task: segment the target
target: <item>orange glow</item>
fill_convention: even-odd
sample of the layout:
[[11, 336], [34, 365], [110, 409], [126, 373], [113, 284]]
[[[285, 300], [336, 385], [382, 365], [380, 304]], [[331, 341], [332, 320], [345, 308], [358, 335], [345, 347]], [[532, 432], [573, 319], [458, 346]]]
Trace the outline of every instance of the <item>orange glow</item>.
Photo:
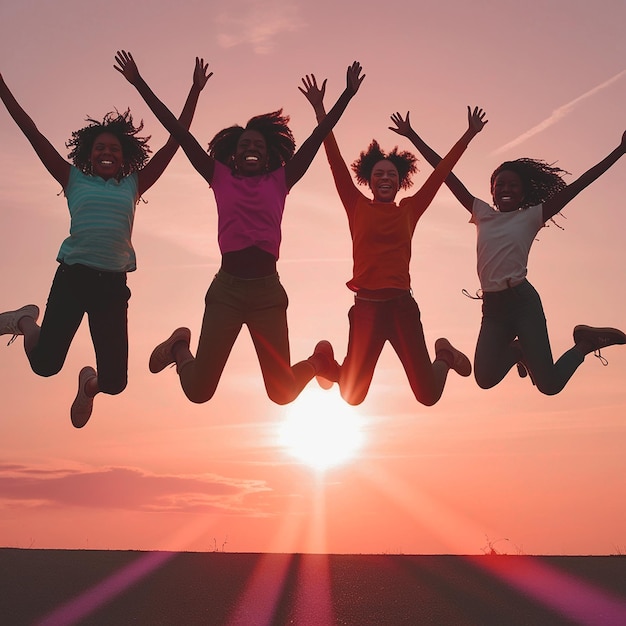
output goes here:
[[[626, 554], [624, 483], [626, 472], [626, 345], [605, 349], [608, 368], [589, 355], [561, 394], [545, 397], [514, 371], [489, 392], [451, 371], [441, 400], [431, 408], [416, 403], [396, 354], [385, 346], [365, 402], [355, 408], [341, 402], [336, 389], [323, 393], [313, 380], [294, 404], [280, 407], [267, 398], [258, 361], [246, 328], [237, 340], [214, 397], [206, 404], [193, 404], [184, 397], [174, 368], [151, 375], [147, 363], [152, 349], [180, 325], [192, 329], [191, 350], [197, 347], [206, 291], [220, 264], [214, 197], [181, 150], [138, 206], [133, 236], [139, 268], [129, 275], [129, 386], [118, 396], [97, 395], [90, 423], [78, 432], [68, 417], [80, 368], [96, 363], [86, 321], [80, 327], [61, 373], [46, 379], [32, 374], [19, 338], [11, 346], [0, 336], [0, 538], [11, 547], [264, 552], [480, 554], [486, 538], [510, 538], [500, 549], [527, 554]], [[205, 57], [214, 73], [201, 96], [191, 130], [204, 148], [218, 130], [283, 107], [299, 147], [317, 123], [310, 105], [297, 88], [306, 73], [325, 79], [327, 105], [344, 90], [346, 68], [354, 59], [362, 63], [367, 78], [336, 127], [336, 138], [348, 164], [376, 138], [384, 149], [413, 150], [407, 140], [389, 130], [391, 113], [410, 111], [413, 127], [441, 154], [467, 129], [467, 105], [485, 107], [489, 121], [454, 169], [471, 193], [489, 201], [489, 176], [502, 161], [524, 156], [543, 159], [572, 173], [570, 182], [616, 147], [625, 129], [626, 76], [623, 55], [616, 54], [626, 21], [626, 3], [613, 2], [608, 12], [594, 3], [542, 3], [542, 20], [528, 19], [513, 2], [487, 12], [460, 0], [429, 4], [392, 1], [376, 12], [363, 2], [259, 3], [130, 3], [111, 0], [95, 20], [92, 5], [61, 0], [53, 3], [4, 2], [0, 9], [0, 72], [21, 105], [63, 157], [67, 139], [86, 119], [129, 107], [156, 153], [168, 137], [135, 90], [113, 68], [115, 50], [128, 45], [146, 81], [169, 107], [179, 112], [191, 84], [195, 56]], [[570, 203], [557, 223], [541, 231], [530, 255], [529, 278], [541, 295], [555, 358], [571, 347], [575, 324], [626, 328], [625, 157], [604, 175]], [[292, 362], [308, 358], [319, 339], [330, 340], [340, 363], [346, 353], [352, 260], [347, 220], [322, 150], [287, 198], [278, 271], [289, 298], [288, 320]], [[43, 311], [69, 221], [65, 198], [0, 102], [0, 312], [35, 302]], [[412, 286], [432, 358], [436, 338], [446, 337], [465, 354], [473, 355], [481, 319], [481, 303], [462, 296], [477, 289], [475, 226], [447, 189], [442, 189], [416, 227], [411, 265]], [[264, 574], [262, 564], [242, 603], [253, 602]], [[413, 191], [420, 187], [432, 169], [420, 158]]]

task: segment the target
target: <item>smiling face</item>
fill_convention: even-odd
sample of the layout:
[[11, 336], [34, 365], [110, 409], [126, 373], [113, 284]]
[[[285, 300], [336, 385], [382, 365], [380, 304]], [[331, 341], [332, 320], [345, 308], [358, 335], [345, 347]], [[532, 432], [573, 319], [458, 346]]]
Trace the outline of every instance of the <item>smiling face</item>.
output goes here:
[[390, 161], [385, 159], [377, 162], [373, 168], [369, 183], [371, 189], [376, 202], [393, 202], [399, 189], [399, 175], [396, 166]]
[[94, 141], [91, 151], [90, 159], [92, 168], [92, 175], [99, 176], [106, 180], [117, 177], [122, 169], [123, 163], [123, 156], [121, 143], [117, 137], [111, 133], [105, 132], [97, 136]]
[[524, 190], [522, 181], [520, 177], [517, 173], [510, 170], [503, 170], [494, 178], [491, 191], [494, 203], [500, 212], [511, 212], [519, 209], [524, 199]]
[[254, 130], [245, 130], [239, 138], [236, 148], [234, 159], [235, 167], [238, 173], [245, 176], [251, 176], [258, 175], [266, 171], [268, 158], [266, 141], [262, 134]]

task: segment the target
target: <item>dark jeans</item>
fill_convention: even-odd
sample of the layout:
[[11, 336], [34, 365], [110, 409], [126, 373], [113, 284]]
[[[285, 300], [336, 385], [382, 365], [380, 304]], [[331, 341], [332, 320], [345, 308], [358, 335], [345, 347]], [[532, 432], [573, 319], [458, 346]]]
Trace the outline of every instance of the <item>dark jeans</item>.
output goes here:
[[[546, 320], [539, 295], [532, 285], [526, 279], [521, 284], [499, 292], [487, 292], [483, 294], [483, 317], [475, 354], [474, 370], [476, 380], [479, 386], [486, 389], [494, 386], [500, 382], [515, 363], [522, 357], [539, 391], [550, 396], [560, 392], [584, 359], [584, 355], [573, 347], [567, 351], [554, 363], [547, 330]], [[517, 337], [522, 354], [511, 344]]]
[[389, 300], [369, 301], [357, 297], [348, 314], [350, 327], [347, 354], [341, 368], [339, 384], [342, 396], [347, 402], [353, 405], [360, 404], [365, 399], [371, 383], [375, 368], [385, 342], [389, 341], [397, 354], [404, 368], [412, 390], [417, 400], [426, 405], [432, 405], [440, 398], [445, 382], [445, 372], [439, 377], [435, 376], [432, 364], [426, 347], [419, 308], [411, 293], [406, 294]]
[[103, 272], [80, 265], [68, 265], [61, 263], [57, 269], [49, 295], [38, 342], [28, 355], [33, 371], [42, 376], [50, 376], [59, 372], [64, 364], [71, 343], [81, 323], [84, 313], [88, 315], [89, 327], [95, 351], [99, 390], [111, 394], [120, 393], [127, 385], [128, 350], [127, 310], [130, 291], [126, 285], [126, 273]]
[[206, 402], [213, 396], [234, 343], [244, 324], [248, 327], [259, 361], [268, 397], [279, 405], [293, 401], [312, 378], [315, 371], [313, 365], [304, 360], [290, 367], [290, 352], [286, 312], [288, 305], [288, 298], [277, 274], [261, 278], [245, 279], [232, 276], [220, 269], [210, 286], [205, 297], [205, 310], [198, 347], [195, 359], [182, 365], [179, 374], [184, 392], [191, 401], [198, 403]]

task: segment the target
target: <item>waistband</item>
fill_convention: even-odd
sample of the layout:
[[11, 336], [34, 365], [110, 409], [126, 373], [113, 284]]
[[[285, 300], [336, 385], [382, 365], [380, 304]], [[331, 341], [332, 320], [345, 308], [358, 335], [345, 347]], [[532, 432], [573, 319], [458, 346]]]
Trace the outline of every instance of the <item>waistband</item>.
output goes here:
[[229, 274], [220, 268], [215, 275], [215, 279], [219, 280], [227, 284], [233, 285], [260, 286], [276, 284], [280, 280], [277, 272], [270, 275], [258, 278], [242, 278]]
[[522, 292], [526, 291], [530, 284], [527, 279], [523, 279], [522, 281], [514, 285], [511, 285], [505, 289], [498, 291], [488, 291], [482, 292], [482, 299], [493, 299], [504, 298], [513, 296], [518, 295]]
[[268, 276], [276, 272], [276, 266], [277, 260], [274, 255], [255, 246], [251, 246], [240, 250], [223, 253], [220, 269], [222, 269], [228, 274], [245, 278], [258, 278]]
[[386, 289], [388, 290], [378, 290], [374, 291], [370, 290], [360, 290], [354, 295], [355, 301], [376, 302], [388, 302], [407, 297], [407, 296], [412, 297], [412, 290]]
[[90, 267], [82, 264], [68, 264], [63, 261], [59, 261], [59, 269], [65, 272], [76, 274], [81, 274], [88, 275], [86, 274], [96, 275], [102, 277], [108, 277], [112, 278], [119, 277], [126, 277], [127, 273], [125, 272], [118, 272], [95, 268]]

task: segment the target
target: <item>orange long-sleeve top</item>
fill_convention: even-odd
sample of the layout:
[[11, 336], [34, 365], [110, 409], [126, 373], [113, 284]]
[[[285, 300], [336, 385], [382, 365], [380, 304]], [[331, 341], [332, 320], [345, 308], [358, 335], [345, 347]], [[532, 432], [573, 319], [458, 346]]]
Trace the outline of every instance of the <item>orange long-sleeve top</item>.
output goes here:
[[367, 197], [358, 189], [340, 152], [332, 131], [325, 140], [324, 145], [336, 187], [347, 214], [353, 245], [353, 276], [347, 283], [348, 287], [355, 292], [361, 289], [374, 290], [391, 288], [407, 290], [411, 288], [409, 269], [412, 237], [418, 220], [428, 207], [444, 181], [467, 147], [469, 140], [464, 137], [459, 140], [437, 166], [423, 185], [414, 195], [401, 199], [399, 204], [378, 202]]

